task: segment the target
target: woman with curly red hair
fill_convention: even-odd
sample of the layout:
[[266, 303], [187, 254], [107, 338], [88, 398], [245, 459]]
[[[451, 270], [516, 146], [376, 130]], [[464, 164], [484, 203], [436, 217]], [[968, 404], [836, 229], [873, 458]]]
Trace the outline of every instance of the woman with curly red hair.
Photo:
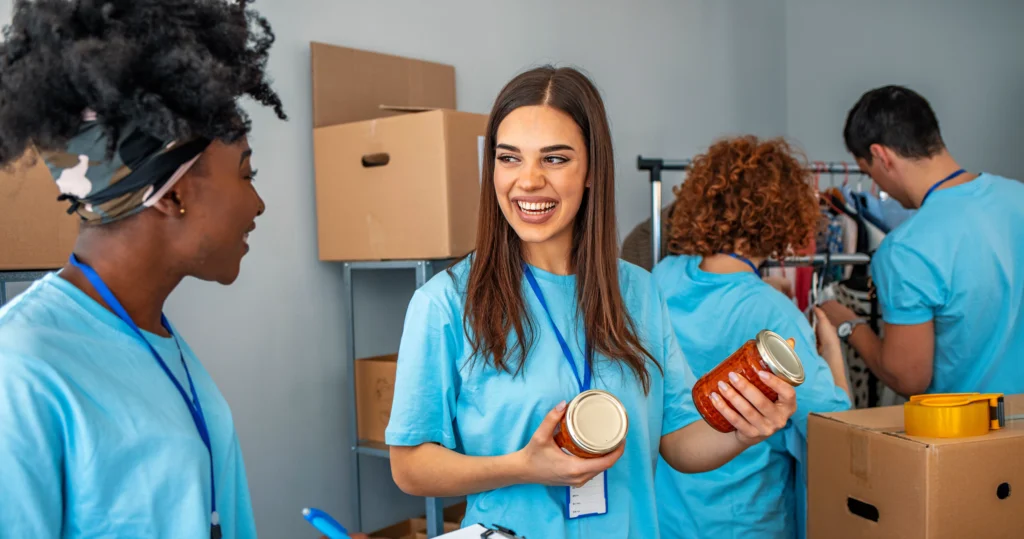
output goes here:
[[818, 225], [819, 214], [809, 172], [787, 142], [746, 136], [719, 141], [695, 159], [685, 182], [675, 189], [676, 197], [669, 223], [669, 255], [652, 270], [668, 305], [672, 326], [696, 376], [704, 375], [764, 328], [794, 339], [805, 370], [805, 382], [796, 388], [798, 408], [787, 427], [718, 469], [698, 474], [680, 474], [659, 460], [656, 483], [660, 527], [664, 536], [790, 538], [804, 535], [805, 482], [803, 476], [808, 413], [838, 411], [850, 408], [845, 371], [838, 338], [824, 315], [818, 315], [818, 347], [812, 327], [791, 300], [761, 279], [757, 270], [767, 259], [791, 254], [794, 246], [803, 245]]

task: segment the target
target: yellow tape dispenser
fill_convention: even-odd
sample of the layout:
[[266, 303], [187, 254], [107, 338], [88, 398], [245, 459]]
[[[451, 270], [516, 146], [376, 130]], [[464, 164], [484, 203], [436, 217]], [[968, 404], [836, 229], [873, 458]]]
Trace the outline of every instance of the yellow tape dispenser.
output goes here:
[[908, 435], [925, 437], [946, 438], [965, 437], [982, 435], [1005, 426], [1004, 402], [1002, 393], [952, 393], [940, 394], [913, 395], [904, 405], [905, 430]]

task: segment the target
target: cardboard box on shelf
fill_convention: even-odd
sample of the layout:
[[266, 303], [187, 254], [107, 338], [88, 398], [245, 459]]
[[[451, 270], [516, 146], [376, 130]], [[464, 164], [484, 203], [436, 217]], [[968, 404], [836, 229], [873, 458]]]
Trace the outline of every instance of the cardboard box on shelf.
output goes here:
[[314, 150], [319, 256], [324, 261], [455, 258], [470, 252], [475, 244], [476, 224], [482, 168], [482, 153], [487, 115], [455, 111], [454, 68], [446, 65], [316, 43], [312, 44], [314, 120]]
[[[371, 537], [383, 539], [416, 539], [416, 534], [420, 531], [418, 519], [410, 519], [376, 531], [369, 534]], [[425, 531], [425, 522], [422, 527]]]
[[[384, 539], [427, 539], [427, 523], [426, 518], [422, 516], [401, 522], [370, 534], [372, 538], [377, 537]], [[444, 533], [449, 533], [460, 529], [460, 523], [465, 513], [466, 506], [464, 502], [444, 509], [444, 522], [443, 527]]]
[[949, 539], [971, 537], [1020, 537], [1024, 526], [1024, 419], [1024, 395], [1005, 396], [1006, 427], [981, 436], [947, 439], [911, 437], [904, 433], [903, 406], [897, 406], [810, 415], [808, 428], [808, 538], [813, 539], [891, 538], [910, 539]]
[[390, 418], [397, 364], [397, 354], [355, 360], [356, 401], [357, 411], [357, 432], [359, 439], [374, 442], [385, 443], [384, 433]]
[[[414, 536], [415, 539], [429, 539], [426, 532], [427, 528], [427, 522], [425, 518], [412, 519], [416, 527], [417, 531]], [[460, 524], [455, 522], [450, 522], [446, 519], [443, 525], [443, 529], [444, 533], [449, 533], [460, 529]]]
[[72, 250], [78, 234], [79, 220], [77, 216], [67, 214], [68, 203], [57, 202], [59, 191], [45, 163], [35, 154], [30, 152], [4, 170], [0, 168], [0, 271], [33, 270], [43, 270], [60, 268], [65, 264]]

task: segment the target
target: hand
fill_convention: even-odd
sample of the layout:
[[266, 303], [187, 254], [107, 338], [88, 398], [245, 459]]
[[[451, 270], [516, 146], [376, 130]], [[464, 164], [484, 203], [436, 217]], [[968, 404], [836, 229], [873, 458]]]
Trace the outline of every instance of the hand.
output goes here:
[[845, 322], [857, 319], [858, 317], [853, 311], [834, 300], [831, 300], [823, 303], [819, 306], [820, 310], [824, 312], [831, 324], [836, 327]]
[[792, 281], [785, 277], [772, 275], [763, 277], [763, 281], [779, 291], [788, 297], [793, 299], [794, 295]]
[[[717, 410], [737, 429], [734, 434], [742, 445], [750, 446], [760, 442], [783, 428], [796, 409], [796, 397], [794, 388], [776, 376], [765, 371], [757, 371], [762, 381], [779, 395], [777, 402], [771, 402], [758, 388], [736, 373], [729, 373], [730, 382], [721, 384], [719, 388], [721, 393], [712, 392], [712, 401]], [[723, 396], [731, 404], [733, 409], [723, 401]]]
[[816, 336], [818, 353], [826, 360], [830, 367], [834, 365], [840, 365], [844, 362], [840, 340], [836, 329], [830, 321], [828, 317], [821, 308], [816, 307], [814, 310], [814, 316], [816, 320]]
[[540, 484], [551, 486], [568, 486], [581, 487], [600, 473], [611, 467], [624, 453], [625, 443], [612, 453], [598, 458], [586, 459], [567, 454], [561, 450], [554, 441], [554, 433], [565, 411], [566, 404], [564, 401], [548, 413], [531, 438], [527, 446], [517, 453], [521, 463], [523, 483]]

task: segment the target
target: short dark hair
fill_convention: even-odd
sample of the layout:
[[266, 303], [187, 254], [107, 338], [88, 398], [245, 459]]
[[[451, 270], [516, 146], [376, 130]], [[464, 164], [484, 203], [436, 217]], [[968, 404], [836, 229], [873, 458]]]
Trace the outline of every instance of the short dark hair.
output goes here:
[[929, 103], [923, 96], [905, 87], [890, 85], [869, 91], [863, 95], [848, 113], [843, 133], [847, 150], [856, 157], [871, 161], [870, 145], [877, 144], [888, 147], [904, 158], [927, 158], [935, 155], [945, 148], [937, 118]]

